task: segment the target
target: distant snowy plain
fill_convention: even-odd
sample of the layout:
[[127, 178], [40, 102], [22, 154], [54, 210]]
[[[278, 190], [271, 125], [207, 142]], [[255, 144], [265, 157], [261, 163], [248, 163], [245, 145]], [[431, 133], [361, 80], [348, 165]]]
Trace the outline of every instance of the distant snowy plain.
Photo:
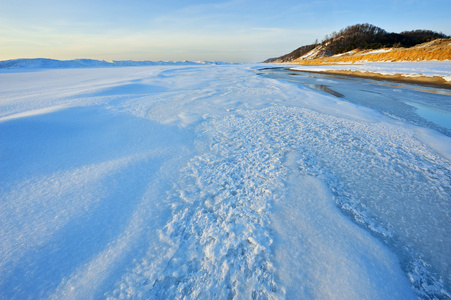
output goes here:
[[[451, 139], [444, 129], [408, 122], [382, 110], [363, 106], [312, 87], [262, 75], [257, 70], [269, 65], [172, 65], [134, 67], [13, 70], [0, 70], [0, 299], [142, 299], [268, 299], [450, 299], [451, 274], [451, 219]], [[387, 97], [397, 98], [404, 87], [391, 87]], [[314, 79], [327, 85], [339, 79], [321, 77]], [[442, 105], [450, 102], [450, 95], [439, 95]], [[362, 83], [354, 82], [353, 86], [357, 91]], [[425, 92], [415, 91], [420, 99]]]

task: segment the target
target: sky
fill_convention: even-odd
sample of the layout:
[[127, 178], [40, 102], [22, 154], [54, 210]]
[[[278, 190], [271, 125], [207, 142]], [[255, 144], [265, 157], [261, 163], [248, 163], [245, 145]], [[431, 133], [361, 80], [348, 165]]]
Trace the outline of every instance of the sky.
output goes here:
[[42, 58], [65, 59], [87, 58], [105, 60], [166, 60], [179, 61], [184, 60], [201, 61], [256, 62], [288, 53], [301, 46], [322, 40], [326, 35], [351, 25], [369, 23], [391, 32], [419, 29], [429, 29], [451, 35], [451, 0], [364, 0], [339, 1], [327, 0], [310, 1], [298, 0], [223, 0], [219, 1], [195, 0], [57, 0], [0, 0], [0, 60], [23, 58]]

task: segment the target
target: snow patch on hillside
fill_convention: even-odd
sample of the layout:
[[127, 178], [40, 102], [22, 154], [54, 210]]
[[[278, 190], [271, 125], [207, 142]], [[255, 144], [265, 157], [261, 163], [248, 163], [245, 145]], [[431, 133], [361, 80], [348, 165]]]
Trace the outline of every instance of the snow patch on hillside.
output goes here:
[[339, 64], [314, 66], [306, 65], [291, 67], [292, 70], [305, 71], [350, 71], [371, 72], [380, 74], [395, 75], [401, 75], [407, 77], [416, 77], [420, 76], [435, 77], [440, 77], [448, 81], [451, 81], [451, 61], [430, 61], [426, 62], [370, 62], [355, 64]]

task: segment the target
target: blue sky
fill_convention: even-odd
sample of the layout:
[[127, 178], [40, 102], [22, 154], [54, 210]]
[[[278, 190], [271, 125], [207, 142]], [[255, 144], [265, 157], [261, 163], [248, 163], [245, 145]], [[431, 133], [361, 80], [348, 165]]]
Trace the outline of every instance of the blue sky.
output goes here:
[[39, 57], [62, 59], [87, 58], [110, 60], [217, 60], [239, 62], [256, 62], [271, 57], [283, 55], [303, 45], [313, 43], [317, 38], [320, 42], [327, 34], [358, 23], [370, 23], [391, 32], [418, 29], [429, 29], [451, 35], [451, 0], [371, 0], [342, 1], [322, 0], [318, 1], [232, 0], [217, 1], [197, 0], [193, 1], [171, 0], [160, 1], [140, 0], [0, 0], [0, 60]]

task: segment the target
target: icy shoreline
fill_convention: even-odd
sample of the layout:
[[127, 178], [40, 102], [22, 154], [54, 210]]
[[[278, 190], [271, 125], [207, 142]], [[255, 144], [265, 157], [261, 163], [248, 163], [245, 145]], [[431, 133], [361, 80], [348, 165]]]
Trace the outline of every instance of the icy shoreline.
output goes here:
[[432, 77], [440, 78], [447, 82], [451, 82], [451, 61], [422, 61], [420, 62], [369, 62], [363, 63], [345, 64], [311, 65], [304, 65], [289, 68], [298, 71], [326, 72], [343, 71], [355, 72], [362, 75], [368, 72], [368, 76], [385, 75], [393, 76], [397, 75], [402, 78], [409, 79], [434, 78]]
[[119, 68], [64, 69], [0, 74], [0, 193], [0, 298], [18, 299], [30, 297], [63, 299], [156, 297], [245, 298], [282, 298], [413, 299], [417, 297], [449, 297], [448, 235], [450, 206], [450, 158], [433, 149], [449, 150], [450, 138], [431, 130], [394, 120], [377, 112], [304, 87], [256, 75], [252, 70], [263, 66], [233, 65], [181, 65]]

